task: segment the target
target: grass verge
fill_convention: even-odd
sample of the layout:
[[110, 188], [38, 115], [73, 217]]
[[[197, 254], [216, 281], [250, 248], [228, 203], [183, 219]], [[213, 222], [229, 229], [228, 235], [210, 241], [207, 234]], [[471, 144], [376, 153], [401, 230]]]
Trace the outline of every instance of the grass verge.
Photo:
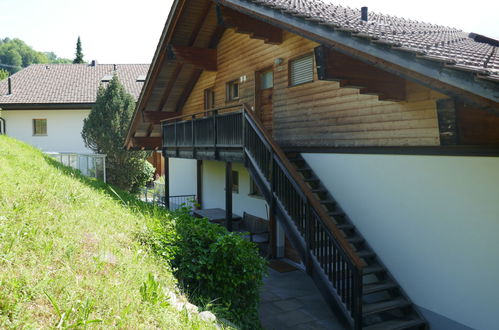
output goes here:
[[195, 315], [175, 309], [168, 300], [168, 293], [176, 291], [176, 281], [167, 263], [149, 253], [135, 238], [136, 233], [143, 231], [145, 223], [170, 216], [167, 212], [144, 204], [125, 193], [114, 190], [103, 183], [80, 176], [77, 172], [61, 165], [30, 146], [5, 136], [0, 137], [0, 328], [93, 327], [196, 329], [216, 328], [214, 324], [204, 322]]

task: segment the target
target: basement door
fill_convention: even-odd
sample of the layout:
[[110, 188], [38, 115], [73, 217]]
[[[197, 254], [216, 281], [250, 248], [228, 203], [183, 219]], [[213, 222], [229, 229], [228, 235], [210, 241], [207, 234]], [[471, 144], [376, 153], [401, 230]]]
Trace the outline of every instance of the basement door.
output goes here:
[[256, 86], [257, 92], [256, 100], [257, 106], [257, 115], [266, 130], [271, 134], [272, 132], [272, 110], [273, 106], [272, 103], [274, 80], [274, 76], [273, 69], [269, 68], [256, 73], [257, 82]]

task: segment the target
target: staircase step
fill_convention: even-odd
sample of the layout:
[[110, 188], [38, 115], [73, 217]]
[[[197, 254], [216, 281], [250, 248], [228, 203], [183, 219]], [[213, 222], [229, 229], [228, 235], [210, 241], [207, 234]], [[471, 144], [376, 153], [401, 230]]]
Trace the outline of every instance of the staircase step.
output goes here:
[[412, 304], [408, 301], [402, 298], [396, 298], [398, 299], [387, 300], [389, 301], [384, 301], [376, 303], [368, 304], [363, 305], [363, 316], [368, 316], [366, 315], [374, 314], [391, 310], [406, 307], [411, 305]]
[[355, 229], [355, 226], [350, 224], [338, 224], [337, 227], [338, 229], [343, 230], [351, 230]]
[[368, 326], [363, 328], [365, 330], [399, 330], [412, 328], [420, 326], [425, 324], [426, 322], [424, 320], [420, 319], [413, 319], [411, 320], [392, 320], [383, 322]]
[[371, 294], [377, 292], [383, 291], [388, 289], [392, 289], [397, 287], [397, 284], [394, 283], [389, 281], [384, 281], [386, 282], [379, 282], [375, 283], [367, 284], [363, 286], [363, 294], [366, 295]]
[[357, 251], [357, 255], [361, 258], [371, 258], [377, 255], [372, 251], [368, 250], [359, 250], [361, 251]]
[[362, 243], [365, 241], [364, 239], [358, 236], [355, 236], [351, 237], [347, 237], [346, 239], [349, 243], [353, 244], [357, 244]]
[[297, 168], [297, 171], [300, 172], [312, 171], [312, 169], [308, 167], [303, 167], [301, 168]]
[[311, 178], [305, 178], [304, 181], [307, 182], [319, 182], [319, 179], [317, 178], [313, 177]]
[[341, 211], [331, 211], [333, 212], [329, 212], [328, 215], [334, 217], [341, 217], [345, 216], [345, 213]]
[[324, 205], [335, 205], [336, 203], [336, 201], [332, 200], [320, 200], [320, 203]]
[[384, 267], [376, 264], [374, 265], [370, 265], [364, 268], [363, 270], [363, 274], [366, 275], [378, 273], [385, 272], [386, 270]]
[[317, 188], [315, 189], [311, 189], [312, 193], [326, 193], [327, 191], [326, 189], [322, 188]]

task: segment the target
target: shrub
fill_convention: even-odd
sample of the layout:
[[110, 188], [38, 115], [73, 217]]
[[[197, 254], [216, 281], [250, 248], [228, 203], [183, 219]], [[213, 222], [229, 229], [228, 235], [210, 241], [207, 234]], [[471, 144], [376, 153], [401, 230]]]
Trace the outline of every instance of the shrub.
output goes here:
[[258, 318], [259, 290], [262, 284], [262, 278], [266, 271], [266, 261], [259, 256], [257, 246], [245, 239], [239, 233], [230, 233], [224, 227], [210, 223], [207, 219], [193, 218], [188, 214], [187, 209], [183, 208], [175, 212], [173, 222], [166, 220], [162, 223], [150, 224], [148, 242], [156, 252], [169, 261], [180, 284], [193, 302], [199, 305], [212, 305], [211, 309], [220, 316], [238, 324], [243, 328], [253, 329], [260, 328]]

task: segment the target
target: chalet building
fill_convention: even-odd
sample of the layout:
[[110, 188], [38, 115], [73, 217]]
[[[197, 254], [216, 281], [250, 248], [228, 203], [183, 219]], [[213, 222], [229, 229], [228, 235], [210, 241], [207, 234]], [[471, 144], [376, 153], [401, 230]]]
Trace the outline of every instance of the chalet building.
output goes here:
[[[94, 61], [89, 64], [38, 64], [32, 65], [18, 72], [7, 79], [0, 81], [0, 105], [3, 130], [6, 134], [30, 144], [46, 152], [53, 152], [77, 155], [93, 153], [84, 144], [81, 134], [84, 119], [88, 116], [92, 107], [95, 103], [97, 91], [100, 84], [106, 84], [116, 74], [127, 91], [137, 100], [143, 85], [149, 65], [143, 64], [98, 64]], [[153, 156], [158, 164], [157, 156]]]
[[164, 165], [169, 175], [166, 195], [196, 194], [202, 209], [225, 208], [228, 228], [236, 225], [235, 215], [251, 214], [268, 220], [271, 232], [271, 252], [274, 257], [286, 257], [301, 263], [335, 311], [353, 328], [380, 329], [430, 328], [435, 329], [489, 329], [497, 327], [499, 255], [499, 150], [499, 41], [484, 36], [431, 24], [327, 4], [317, 0], [175, 0], [146, 79], [125, 144], [128, 149], [161, 150], [168, 161]]

